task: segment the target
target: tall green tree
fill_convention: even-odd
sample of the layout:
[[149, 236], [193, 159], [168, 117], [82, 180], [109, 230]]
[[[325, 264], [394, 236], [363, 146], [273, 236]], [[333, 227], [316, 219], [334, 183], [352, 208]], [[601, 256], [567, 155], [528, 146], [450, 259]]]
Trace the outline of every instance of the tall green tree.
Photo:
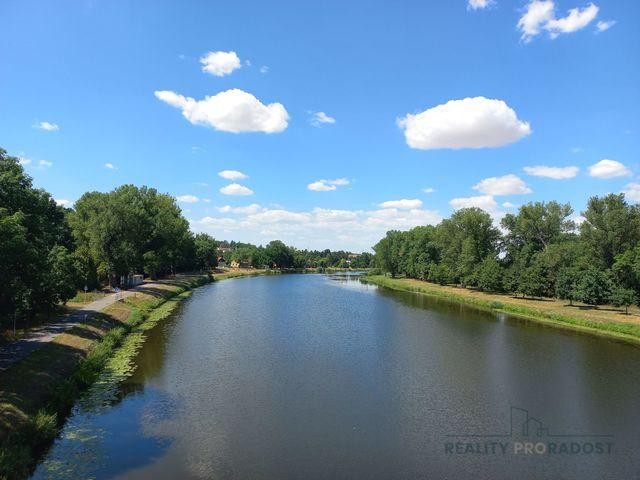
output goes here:
[[5, 325], [25, 320], [36, 313], [47, 310], [58, 301], [64, 301], [69, 298], [68, 288], [75, 288], [77, 281], [70, 265], [72, 261], [68, 253], [74, 246], [63, 208], [58, 206], [51, 196], [43, 190], [34, 188], [30, 177], [26, 175], [18, 158], [7, 155], [6, 150], [0, 149], [0, 265], [0, 322]]
[[584, 243], [586, 252], [590, 259], [603, 269], [610, 268], [613, 264], [616, 256], [635, 247], [640, 241], [640, 211], [637, 205], [629, 205], [626, 201], [623, 194], [610, 194], [604, 197], [593, 197], [589, 199], [587, 209], [582, 213], [585, 219], [580, 226], [581, 239]]

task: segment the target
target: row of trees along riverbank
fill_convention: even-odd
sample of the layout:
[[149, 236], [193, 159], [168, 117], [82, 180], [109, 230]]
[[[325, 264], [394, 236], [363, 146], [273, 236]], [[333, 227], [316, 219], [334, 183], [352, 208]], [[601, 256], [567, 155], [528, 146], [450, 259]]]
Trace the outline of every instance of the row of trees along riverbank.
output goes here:
[[581, 223], [577, 224], [571, 218], [573, 211], [570, 205], [553, 201], [529, 203], [519, 208], [518, 213], [505, 215], [500, 222], [501, 229], [497, 228], [489, 214], [477, 208], [460, 209], [436, 226], [421, 226], [408, 231], [390, 231], [374, 246], [376, 267], [392, 276], [400, 275], [442, 284], [457, 284], [486, 291], [507, 293], [531, 297], [555, 297], [569, 302], [578, 301], [592, 305], [609, 304], [626, 307], [640, 300], [640, 208], [627, 202], [623, 194], [611, 194], [606, 196], [590, 198]]
[[[74, 297], [79, 289], [87, 287], [90, 291], [102, 285], [118, 285], [122, 276], [143, 273], [153, 278], [178, 272], [207, 271], [216, 266], [219, 253], [218, 242], [206, 233], [193, 234], [175, 199], [152, 188], [123, 185], [110, 192], [87, 192], [76, 201], [73, 209], [61, 207], [45, 190], [35, 188], [31, 179], [25, 172], [19, 160], [0, 150], [0, 329], [12, 326], [25, 327], [34, 316], [52, 314], [58, 305]], [[257, 267], [302, 268], [345, 265], [353, 255], [347, 252], [297, 250], [276, 239], [265, 246], [224, 242], [235, 258], [246, 260]], [[372, 255], [366, 254], [357, 261], [369, 263]]]

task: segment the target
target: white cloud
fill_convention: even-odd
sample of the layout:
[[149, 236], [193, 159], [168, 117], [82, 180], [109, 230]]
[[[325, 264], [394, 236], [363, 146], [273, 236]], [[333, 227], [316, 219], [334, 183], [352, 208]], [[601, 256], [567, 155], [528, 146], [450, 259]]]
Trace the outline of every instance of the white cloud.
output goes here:
[[248, 175], [236, 170], [225, 170], [218, 172], [218, 176], [228, 180], [240, 180], [248, 178]]
[[46, 160], [39, 160], [38, 162], [38, 166], [42, 168], [48, 168], [52, 166], [53, 164], [54, 163]]
[[398, 119], [398, 126], [404, 130], [406, 142], [410, 147], [418, 149], [435, 149], [446, 148], [450, 149], [498, 147], [512, 143], [530, 134], [531, 130], [530, 125], [526, 122], [519, 120], [514, 110], [501, 100], [482, 97], [476, 97], [457, 100], [451, 100], [446, 103], [426, 110], [417, 114], [407, 114], [404, 118]]
[[591, 3], [587, 6], [583, 8], [574, 8], [570, 9], [565, 17], [557, 18], [555, 12], [555, 3], [551, 0], [532, 0], [527, 4], [525, 12], [518, 22], [518, 28], [522, 31], [521, 39], [525, 42], [529, 42], [544, 29], [548, 32], [551, 38], [555, 38], [561, 34], [574, 32], [585, 27], [595, 19], [598, 13], [599, 9], [595, 4]]
[[32, 163], [32, 160], [28, 158], [22, 156], [18, 156], [18, 161], [20, 165], [25, 166], [26, 166]]
[[526, 185], [524, 181], [514, 174], [509, 174], [499, 177], [492, 177], [484, 179], [474, 186], [473, 189], [477, 190], [484, 194], [493, 196], [506, 195], [527, 194], [533, 191]]
[[528, 175], [556, 179], [569, 179], [575, 177], [579, 171], [579, 167], [575, 166], [560, 167], [544, 166], [525, 166], [523, 169]]
[[604, 159], [589, 167], [589, 175], [596, 178], [607, 179], [631, 175], [631, 171], [624, 165], [616, 160]]
[[222, 213], [230, 213], [246, 215], [258, 213], [264, 209], [258, 204], [254, 203], [246, 206], [238, 207], [234, 207], [227, 205], [220, 207], [216, 207], [216, 210]]
[[268, 73], [269, 69], [269, 67], [265, 65], [264, 65], [259, 68], [260, 73], [264, 74]]
[[402, 210], [398, 209], [350, 210], [314, 208], [310, 211], [291, 211], [284, 208], [261, 208], [256, 212], [239, 212], [237, 207], [229, 207], [224, 213], [234, 213], [235, 217], [216, 217], [208, 216], [192, 222], [193, 231], [205, 231], [214, 235], [231, 235], [239, 240], [262, 244], [277, 238], [301, 248], [310, 248], [321, 249], [329, 247], [357, 251], [369, 250], [389, 229], [398, 229], [405, 230], [419, 225], [436, 224], [442, 219], [436, 211], [418, 209]]
[[452, 199], [449, 203], [456, 210], [464, 208], [479, 208], [490, 214], [496, 223], [505, 213], [499, 209], [498, 205], [493, 196], [489, 195], [480, 195], [482, 196], [461, 197]]
[[609, 29], [614, 26], [617, 22], [615, 20], [603, 21], [602, 20], [597, 22], [596, 27], [598, 33], [603, 32]]
[[223, 187], [219, 190], [221, 194], [227, 195], [242, 196], [246, 196], [254, 194], [252, 190], [245, 186], [241, 185], [237, 183], [233, 183]]
[[202, 100], [197, 100], [169, 91], [156, 91], [155, 96], [160, 100], [176, 108], [181, 109], [183, 116], [192, 124], [208, 126], [220, 131], [235, 133], [248, 132], [280, 133], [287, 128], [289, 116], [284, 106], [280, 103], [263, 104], [255, 96], [240, 89], [231, 89], [212, 96], [207, 96]]
[[200, 199], [196, 196], [186, 194], [188, 195], [183, 195], [176, 197], [179, 202], [186, 203], [197, 203]]
[[323, 124], [333, 124], [336, 122], [335, 118], [328, 115], [322, 111], [317, 112], [309, 112], [311, 115], [310, 124], [316, 127], [320, 127]]
[[227, 52], [221, 51], [214, 52], [208, 52], [207, 54], [200, 58], [200, 62], [203, 66], [202, 71], [220, 77], [231, 74], [235, 70], [241, 68], [241, 62], [236, 52], [232, 51]]
[[59, 125], [46, 121], [42, 121], [33, 125], [33, 127], [39, 129], [47, 131], [58, 131], [59, 129]]
[[74, 203], [69, 200], [65, 199], [55, 199], [56, 204], [63, 207], [68, 208]]
[[568, 15], [562, 18], [550, 20], [544, 27], [549, 31], [552, 38], [556, 37], [562, 33], [572, 33], [585, 27], [595, 19], [598, 13], [599, 8], [591, 2], [588, 6], [582, 9], [578, 8], [570, 9]]
[[118, 168], [116, 167], [111, 163], [106, 163], [105, 162], [104, 167], [108, 169], [115, 170]]
[[515, 208], [518, 207], [514, 204], [510, 202], [505, 202], [501, 205], [505, 208]]
[[195, 185], [202, 187], [208, 187], [209, 185], [208, 183], [204, 182], [195, 182]]
[[403, 209], [417, 209], [421, 207], [423, 203], [420, 199], [401, 199], [399, 200], [393, 200], [382, 202], [379, 206], [384, 209], [392, 208]]
[[306, 186], [309, 190], [318, 192], [325, 191], [332, 191], [336, 190], [338, 186], [344, 186], [349, 185], [350, 181], [345, 177], [332, 180], [326, 180], [322, 179], [311, 183]]
[[422, 189], [423, 192], [428, 194], [436, 192], [436, 189], [431, 187], [427, 187], [427, 188]]
[[640, 183], [633, 182], [626, 185], [622, 193], [624, 193], [626, 198], [631, 201], [636, 203], [640, 203]]
[[206, 203], [210, 203], [211, 201], [211, 199], [207, 198], [202, 198], [202, 201]]
[[495, 1], [493, 0], [468, 0], [467, 9], [471, 10], [484, 9], [491, 5], [495, 3]]

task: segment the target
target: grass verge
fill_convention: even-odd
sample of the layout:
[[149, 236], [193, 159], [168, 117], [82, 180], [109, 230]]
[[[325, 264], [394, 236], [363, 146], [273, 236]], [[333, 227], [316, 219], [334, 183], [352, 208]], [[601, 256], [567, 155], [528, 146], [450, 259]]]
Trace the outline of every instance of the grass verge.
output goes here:
[[136, 294], [110, 306], [102, 312], [91, 317], [84, 323], [57, 337], [0, 375], [0, 480], [27, 478], [37, 459], [56, 436], [63, 421], [80, 395], [90, 387], [98, 390], [102, 388], [105, 395], [112, 391], [119, 376], [126, 375], [133, 369], [133, 358], [144, 340], [144, 332], [170, 314], [180, 301], [190, 294], [191, 289], [213, 280], [211, 276], [186, 276], [162, 282], [160, 286]]
[[362, 276], [362, 281], [395, 290], [418, 293], [437, 298], [468, 304], [486, 310], [511, 315], [546, 325], [619, 340], [640, 346], [640, 324], [637, 320], [637, 316], [628, 316], [623, 320], [613, 319], [617, 316], [622, 316], [621, 312], [611, 309], [598, 310], [584, 305], [569, 306], [559, 301], [514, 298], [508, 295], [486, 293], [460, 288], [438, 285], [423, 281], [403, 278], [391, 278], [380, 275]]

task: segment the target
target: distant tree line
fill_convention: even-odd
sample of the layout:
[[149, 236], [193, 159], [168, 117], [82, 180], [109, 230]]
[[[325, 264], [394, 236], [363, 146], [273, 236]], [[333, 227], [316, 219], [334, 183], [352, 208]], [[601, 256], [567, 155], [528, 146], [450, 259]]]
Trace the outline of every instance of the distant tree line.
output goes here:
[[245, 262], [257, 268], [265, 267], [270, 268], [310, 269], [321, 268], [346, 268], [359, 269], [368, 268], [371, 264], [374, 255], [368, 252], [357, 254], [345, 251], [332, 251], [328, 249], [322, 251], [314, 250], [303, 250], [288, 246], [276, 239], [265, 246], [258, 246], [248, 243], [222, 241], [219, 245], [221, 249], [230, 249], [231, 251], [226, 260], [231, 261]]
[[500, 222], [501, 229], [496, 228], [489, 214], [477, 208], [460, 209], [436, 226], [420, 226], [408, 231], [390, 231], [374, 246], [376, 267], [393, 276], [399, 275], [444, 284], [455, 284], [487, 291], [508, 293], [530, 297], [554, 297], [572, 302], [577, 301], [592, 305], [609, 304], [627, 307], [637, 302], [640, 296], [640, 208], [627, 202], [623, 194], [610, 194], [603, 197], [592, 197], [582, 215], [585, 219], [578, 225], [570, 219], [573, 211], [569, 204], [561, 204], [555, 201], [530, 203], [520, 207], [518, 214], [506, 214]]

